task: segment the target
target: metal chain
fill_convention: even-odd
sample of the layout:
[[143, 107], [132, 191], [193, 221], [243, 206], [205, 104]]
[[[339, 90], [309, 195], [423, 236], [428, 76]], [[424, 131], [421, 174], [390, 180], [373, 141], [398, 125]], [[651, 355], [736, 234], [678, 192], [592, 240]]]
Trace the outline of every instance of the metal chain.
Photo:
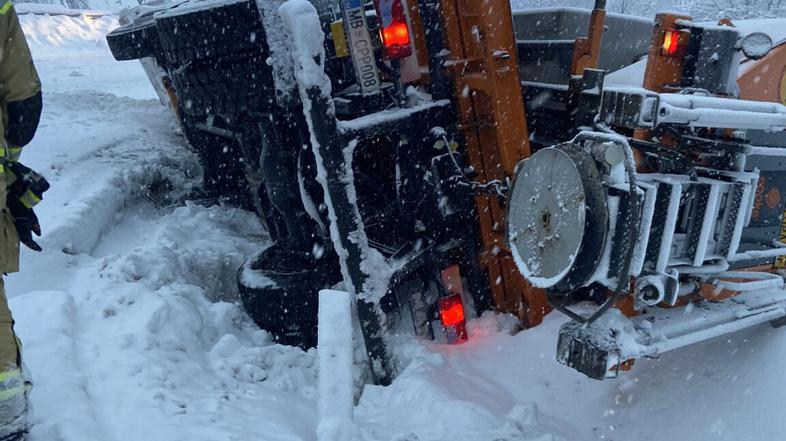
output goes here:
[[495, 195], [505, 199], [507, 199], [507, 194], [509, 190], [509, 186], [501, 181], [497, 179], [484, 183], [469, 180], [462, 176], [454, 176], [450, 178], [455, 181], [459, 185], [468, 188], [470, 192], [476, 195]]
[[451, 149], [451, 141], [449, 141], [446, 134], [442, 132], [441, 137], [447, 151], [459, 175], [453, 175], [448, 180], [454, 182], [458, 185], [469, 189], [475, 195], [495, 195], [507, 200], [507, 195], [509, 191], [509, 184], [498, 179], [495, 179], [485, 183], [472, 180], [467, 176], [465, 172], [456, 161], [455, 157], [453, 157], [454, 152]]

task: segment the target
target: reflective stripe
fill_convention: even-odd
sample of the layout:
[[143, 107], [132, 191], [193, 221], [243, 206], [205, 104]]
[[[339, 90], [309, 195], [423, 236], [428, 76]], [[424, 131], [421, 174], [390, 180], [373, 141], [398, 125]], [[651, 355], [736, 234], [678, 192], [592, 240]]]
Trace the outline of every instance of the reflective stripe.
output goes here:
[[26, 208], [31, 209], [42, 200], [29, 189], [22, 195], [21, 195], [19, 199]]
[[0, 402], [10, 399], [25, 392], [25, 384], [21, 370], [20, 368], [15, 367], [5, 372], [0, 372]]
[[8, 161], [13, 162], [17, 162], [20, 158], [22, 150], [22, 147], [9, 146], [8, 151]]
[[17, 396], [25, 394], [25, 387], [24, 383], [9, 389], [0, 389], [0, 402], [13, 398]]
[[13, 6], [11, 1], [9, 0], [0, 8], [0, 15], [5, 15], [12, 7]]
[[0, 382], [5, 382], [12, 379], [18, 378], [22, 376], [21, 370], [17, 368], [12, 368], [14, 369], [4, 372], [0, 372]]

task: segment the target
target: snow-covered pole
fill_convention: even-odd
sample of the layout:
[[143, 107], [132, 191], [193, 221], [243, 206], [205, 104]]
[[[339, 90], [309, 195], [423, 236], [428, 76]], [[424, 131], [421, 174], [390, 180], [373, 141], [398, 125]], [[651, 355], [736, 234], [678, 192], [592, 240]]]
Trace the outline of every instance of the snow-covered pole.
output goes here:
[[319, 421], [317, 429], [317, 441], [349, 441], [355, 438], [353, 422], [354, 402], [354, 386], [352, 366], [353, 360], [352, 303], [350, 294], [344, 291], [322, 290], [319, 294], [318, 364], [319, 375], [318, 382], [318, 407]]
[[309, 128], [311, 145], [315, 156], [317, 168], [317, 178], [323, 188], [330, 219], [330, 230], [332, 242], [339, 257], [346, 290], [357, 298], [357, 311], [375, 383], [385, 385], [392, 381], [393, 369], [386, 340], [384, 315], [377, 302], [382, 285], [380, 274], [370, 277], [371, 272], [380, 273], [380, 265], [374, 262], [376, 256], [368, 245], [368, 241], [356, 202], [352, 174], [351, 142], [345, 142], [339, 130], [331, 94], [331, 83], [324, 71], [324, 38], [316, 9], [306, 0], [289, 0], [280, 7], [279, 11], [289, 38], [290, 51], [294, 62], [294, 69], [305, 118]]

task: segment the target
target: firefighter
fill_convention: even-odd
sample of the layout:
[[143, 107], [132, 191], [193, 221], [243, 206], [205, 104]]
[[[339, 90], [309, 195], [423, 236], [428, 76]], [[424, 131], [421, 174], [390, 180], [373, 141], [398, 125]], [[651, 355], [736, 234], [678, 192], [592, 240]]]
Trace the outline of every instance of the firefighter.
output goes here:
[[[40, 199], [42, 191], [29, 188], [28, 182], [38, 176], [19, 170], [29, 170], [17, 163], [23, 146], [30, 142], [37, 128], [42, 106], [40, 81], [16, 13], [10, 0], [0, 0], [0, 111], [2, 115], [0, 124], [0, 181], [5, 180], [6, 184], [0, 186], [0, 273], [6, 274], [18, 271], [20, 238], [28, 247], [40, 251], [40, 247], [33, 241], [31, 233], [40, 234], [40, 229], [32, 208]], [[21, 441], [26, 433], [27, 395], [30, 385], [27, 376], [23, 374], [20, 343], [14, 333], [12, 316], [7, 303], [2, 278], [0, 278], [0, 441]]]

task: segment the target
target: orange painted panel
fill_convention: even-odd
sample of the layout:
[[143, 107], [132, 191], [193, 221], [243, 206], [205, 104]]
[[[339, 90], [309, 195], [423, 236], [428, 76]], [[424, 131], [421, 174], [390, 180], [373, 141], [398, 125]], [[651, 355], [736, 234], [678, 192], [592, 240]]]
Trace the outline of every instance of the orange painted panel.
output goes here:
[[[786, 104], [786, 43], [773, 49], [767, 56], [760, 60], [743, 63], [740, 68], [741, 74], [738, 78], [738, 84], [740, 88], [740, 98], [758, 101], [778, 102]], [[750, 67], [748, 63], [753, 63]]]

